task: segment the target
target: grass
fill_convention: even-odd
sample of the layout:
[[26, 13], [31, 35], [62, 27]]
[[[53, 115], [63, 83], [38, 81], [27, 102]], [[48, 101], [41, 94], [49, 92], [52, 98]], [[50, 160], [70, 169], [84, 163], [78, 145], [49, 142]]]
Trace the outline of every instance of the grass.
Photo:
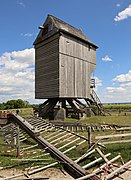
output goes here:
[[86, 124], [112, 124], [123, 125], [127, 125], [127, 124], [131, 125], [131, 117], [129, 116], [93, 116], [87, 119], [80, 120], [80, 122], [84, 123], [84, 124], [88, 123]]
[[126, 162], [130, 160], [131, 160], [131, 143], [125, 143], [123, 144], [118, 144], [106, 145], [107, 148], [106, 151], [108, 154], [110, 151], [111, 155], [112, 158], [116, 156], [120, 153], [125, 163]]
[[128, 110], [126, 109], [131, 110], [131, 104], [104, 104], [104, 107], [107, 109], [115, 109]]
[[[81, 119], [79, 120], [75, 119], [67, 118], [64, 122], [77, 122], [79, 123], [91, 125], [92, 124], [109, 124], [124, 125], [131, 125], [131, 116], [92, 116], [89, 118]], [[57, 119], [57, 122], [63, 122], [63, 121], [58, 120], [60, 121], [58, 121]], [[52, 122], [54, 121], [49, 121]]]
[[[25, 117], [33, 115], [33, 108], [19, 108], [19, 115], [23, 117]], [[15, 113], [17, 109], [10, 109], [7, 111]]]

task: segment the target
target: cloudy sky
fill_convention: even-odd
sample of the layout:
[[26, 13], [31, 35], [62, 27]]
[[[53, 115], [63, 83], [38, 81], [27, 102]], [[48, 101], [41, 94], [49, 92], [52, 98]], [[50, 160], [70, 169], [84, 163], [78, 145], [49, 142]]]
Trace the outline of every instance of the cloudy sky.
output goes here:
[[40, 101], [35, 100], [34, 87], [34, 79], [35, 55], [33, 45], [33, 43], [39, 31], [38, 26], [42, 25], [48, 14], [51, 14], [78, 28], [80, 28], [91, 41], [99, 47], [97, 51], [97, 64], [95, 72], [93, 74], [96, 80], [96, 90], [100, 98], [104, 102], [131, 102], [131, 0], [89, 0], [47, 0], [0, 0], [0, 102], [6, 102], [7, 100], [20, 98], [28, 101], [31, 103], [35, 103]]

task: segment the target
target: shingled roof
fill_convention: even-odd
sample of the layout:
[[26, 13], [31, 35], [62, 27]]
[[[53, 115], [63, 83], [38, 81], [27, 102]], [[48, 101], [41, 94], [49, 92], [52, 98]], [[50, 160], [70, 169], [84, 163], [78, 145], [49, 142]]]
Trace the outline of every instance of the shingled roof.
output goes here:
[[[70, 35], [71, 36], [72, 36], [85, 42], [90, 44], [96, 48], [98, 47], [90, 41], [84, 34], [81, 30], [76, 28], [69, 24], [51, 15], [48, 15], [48, 16], [43, 26], [45, 25], [48, 20], [49, 19], [50, 19], [57, 30], [55, 31], [58, 32], [62, 32]], [[39, 39], [41, 35], [40, 36], [41, 32], [40, 32], [36, 39], [34, 43], [35, 45], [39, 40], [37, 39]]]

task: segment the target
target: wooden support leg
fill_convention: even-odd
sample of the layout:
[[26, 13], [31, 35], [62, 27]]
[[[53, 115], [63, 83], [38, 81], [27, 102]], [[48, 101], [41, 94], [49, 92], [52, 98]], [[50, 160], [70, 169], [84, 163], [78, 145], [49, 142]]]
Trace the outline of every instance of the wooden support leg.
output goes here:
[[[45, 118], [49, 118], [50, 120], [50, 115], [58, 101], [58, 98], [50, 98], [52, 99], [48, 99], [44, 104], [43, 102], [43, 106], [40, 107], [39, 112], [39, 116]], [[53, 117], [52, 118], [53, 120]]]
[[78, 116], [78, 118], [79, 120], [81, 116], [82, 118], [84, 110], [81, 110], [73, 101], [73, 99], [67, 99], [67, 101], [73, 109], [74, 110], [74, 114], [75, 112]]

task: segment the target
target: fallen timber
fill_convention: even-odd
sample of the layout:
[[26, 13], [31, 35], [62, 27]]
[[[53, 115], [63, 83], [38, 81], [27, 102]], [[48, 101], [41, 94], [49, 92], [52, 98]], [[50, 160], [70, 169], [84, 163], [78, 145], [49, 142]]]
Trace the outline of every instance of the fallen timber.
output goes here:
[[[116, 134], [101, 136], [96, 136], [95, 138], [96, 140], [100, 140], [103, 142], [101, 142], [103, 145], [112, 144], [126, 143], [130, 143], [131, 141], [131, 139], [129, 139], [123, 140], [124, 137], [131, 137], [131, 133], [124, 133], [120, 134]], [[120, 138], [120, 140], [110, 141], [105, 141], [103, 140], [107, 140], [114, 139], [115, 138]]]
[[[21, 117], [19, 115], [9, 114], [8, 116], [8, 120], [17, 124], [33, 139], [43, 148], [44, 147], [48, 148], [48, 151], [52, 153], [61, 161], [64, 166], [65, 169], [71, 176], [75, 178], [79, 178], [88, 174], [84, 169], [72, 160], [69, 158], [63, 153], [47, 141], [41, 136], [40, 135], [37, 129], [33, 128], [35, 127], [31, 125], [31, 124]], [[100, 179], [97, 177], [95, 176], [90, 179], [95, 180]]]
[[[113, 173], [116, 168], [117, 167], [121, 167], [121, 165], [117, 166], [116, 165], [118, 164], [111, 163], [119, 158], [116, 156], [115, 159], [110, 160], [108, 157], [110, 154], [104, 154], [102, 150], [101, 152], [100, 145], [102, 145], [99, 140], [93, 143], [91, 140], [91, 146], [89, 146], [89, 133], [87, 137], [76, 133], [64, 128], [65, 127], [57, 127], [43, 119], [35, 117], [31, 116], [33, 117], [28, 117], [25, 119], [22, 118], [26, 124], [28, 124], [32, 130], [35, 135], [39, 137], [40, 135], [44, 137], [44, 139], [60, 151], [65, 155], [72, 159], [75, 163], [79, 164], [80, 167], [86, 171], [87, 171], [86, 175], [82, 175], [82, 176], [77, 178], [87, 179], [91, 179], [106, 178], [108, 174], [111, 174], [111, 171], [108, 172], [108, 168], [112, 170]], [[25, 171], [28, 175], [29, 176], [35, 173], [35, 174], [48, 168], [56, 166], [60, 164], [62, 164], [67, 172], [71, 175], [72, 170], [71, 172], [68, 172], [68, 167], [67, 169], [68, 164], [65, 165], [63, 161], [58, 158], [57, 157], [58, 160], [54, 157], [47, 147], [46, 145], [44, 149], [42, 144], [41, 145], [35, 141], [29, 145], [25, 140], [25, 145], [20, 144], [20, 155], [16, 160], [16, 164], [18, 161], [20, 166], [21, 165], [31, 163], [33, 166], [30, 167], [30, 164], [25, 170]], [[103, 160], [105, 164], [109, 166], [101, 166], [101, 169], [99, 168], [89, 173], [88, 174], [88, 170], [97, 165], [101, 163], [103, 163]], [[29, 141], [29, 143], [31, 138], [30, 138], [26, 132], [26, 131], [21, 129], [21, 125], [20, 127], [19, 125], [20, 131], [22, 131]], [[80, 151], [82, 151], [82, 153], [79, 157], [78, 155]], [[16, 122], [15, 121], [16, 127], [18, 126]], [[125, 169], [123, 170], [128, 171], [126, 167]], [[38, 162], [37, 159], [41, 159]], [[85, 148], [82, 150], [83, 146]], [[0, 168], [5, 169], [5, 167]], [[122, 157], [120, 156], [119, 156], [120, 159]], [[124, 162], [121, 164], [124, 165]], [[10, 159], [13, 160], [14, 162], [14, 159]], [[97, 155], [98, 157], [95, 156]]]
[[79, 122], [74, 123], [72, 122], [56, 122], [52, 121], [52, 124], [56, 126], [57, 127], [62, 127], [67, 130], [70, 130], [76, 132], [82, 132], [86, 131], [87, 132], [89, 126], [90, 126], [92, 131], [104, 131], [111, 130], [115, 130], [118, 129], [116, 128], [120, 126], [116, 125], [104, 124], [97, 125], [99, 124], [94, 125], [96, 124], [92, 125], [88, 124], [83, 125]]
[[126, 163], [122, 166], [117, 169], [113, 172], [107, 176], [107, 180], [111, 180], [114, 176], [116, 176], [121, 173], [125, 171], [125, 169], [127, 169], [130, 164], [131, 166], [131, 159], [130, 161]]

